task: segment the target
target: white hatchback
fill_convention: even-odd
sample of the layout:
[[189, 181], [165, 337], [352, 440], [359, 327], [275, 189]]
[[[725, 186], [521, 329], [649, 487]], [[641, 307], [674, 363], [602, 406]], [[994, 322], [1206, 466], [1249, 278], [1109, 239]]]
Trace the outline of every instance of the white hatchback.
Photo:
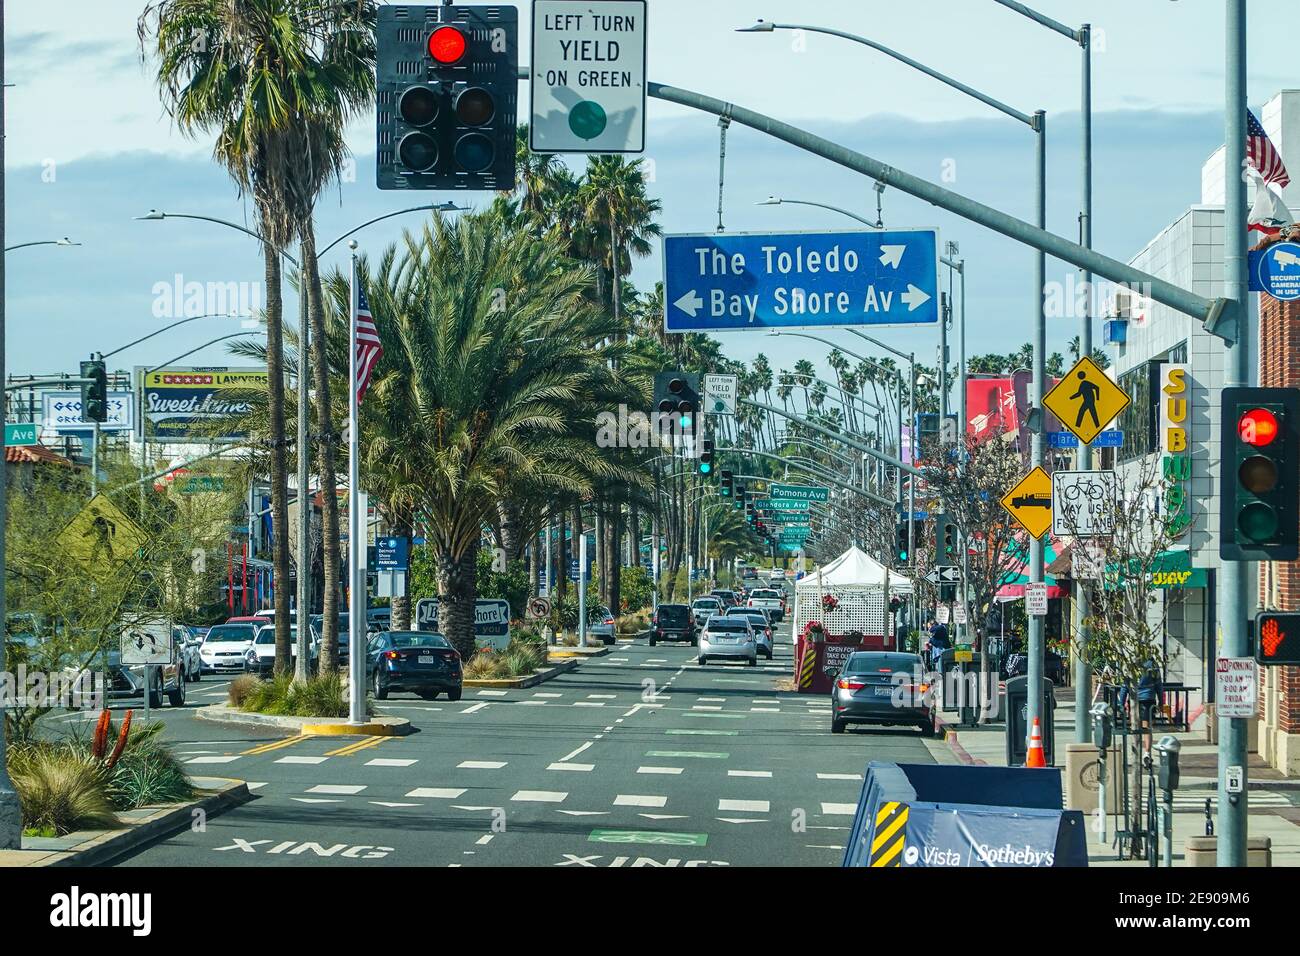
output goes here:
[[758, 642], [752, 625], [747, 618], [730, 618], [715, 614], [705, 626], [700, 636], [698, 650], [698, 663], [705, 666], [710, 659], [744, 659], [751, 666], [757, 666]]

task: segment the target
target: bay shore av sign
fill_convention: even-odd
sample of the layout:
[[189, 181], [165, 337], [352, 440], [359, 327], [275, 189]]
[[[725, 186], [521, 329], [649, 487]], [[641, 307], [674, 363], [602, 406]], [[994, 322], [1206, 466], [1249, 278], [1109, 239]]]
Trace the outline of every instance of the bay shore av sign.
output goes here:
[[645, 149], [646, 103], [647, 0], [535, 0], [533, 7], [531, 75], [532, 120], [530, 126], [530, 148], [537, 153], [640, 153]]
[[[497, 650], [504, 650], [509, 641], [510, 606], [507, 601], [500, 599], [479, 599], [475, 606], [475, 637], [479, 647], [490, 646]], [[416, 629], [426, 631], [438, 631], [438, 598], [420, 599], [416, 604]]]

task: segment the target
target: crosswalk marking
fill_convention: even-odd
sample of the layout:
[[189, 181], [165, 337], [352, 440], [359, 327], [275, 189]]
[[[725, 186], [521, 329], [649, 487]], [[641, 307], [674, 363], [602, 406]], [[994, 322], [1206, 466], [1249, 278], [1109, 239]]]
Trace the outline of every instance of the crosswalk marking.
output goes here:
[[223, 764], [232, 762], [239, 759], [241, 755], [224, 755], [222, 756], [200, 756], [191, 758], [184, 762], [188, 764]]
[[491, 690], [483, 689], [478, 691], [477, 696], [484, 697], [503, 697], [507, 696], [508, 692], [504, 690]]
[[555, 771], [568, 771], [589, 772], [594, 769], [594, 765], [590, 764], [561, 762], [554, 762], [549, 765], [547, 769]]
[[355, 795], [366, 789], [366, 785], [337, 785], [321, 784], [309, 788], [306, 793], [311, 794], [334, 795]]
[[465, 715], [475, 713], [489, 706], [489, 702], [484, 701], [472, 705], [466, 708], [461, 711], [462, 715]]
[[421, 804], [415, 803], [400, 802], [378, 801], [370, 800], [369, 804], [392, 808], [408, 808], [421, 806]]
[[508, 763], [504, 761], [492, 761], [466, 760], [457, 765], [459, 769], [483, 769], [492, 770], [504, 768]]
[[858, 781], [862, 780], [862, 775], [854, 773], [817, 773], [817, 779], [824, 780], [839, 780]]
[[545, 692], [537, 692], [532, 695], [535, 698], [554, 699], [562, 697], [563, 693]]
[[416, 788], [405, 794], [406, 798], [441, 799], [455, 799], [467, 792], [464, 788], [427, 788]]
[[765, 813], [770, 812], [770, 802], [765, 800], [753, 800], [719, 799], [718, 804], [718, 811], [727, 811], [754, 812]]
[[642, 766], [638, 768], [637, 773], [642, 774], [671, 775], [679, 775], [683, 773], [683, 768], [675, 767]]
[[567, 792], [531, 790], [520, 790], [510, 799], [514, 802], [543, 802], [556, 803], [563, 802], [568, 796]]
[[618, 794], [613, 802], [613, 806], [634, 806], [660, 808], [665, 807], [667, 799], [665, 796], [647, 795], [638, 795]]
[[603, 701], [578, 701], [573, 703], [573, 707], [602, 707], [606, 705]]
[[823, 802], [821, 805], [821, 811], [823, 815], [847, 815], [851, 816], [856, 814], [859, 805], [852, 803], [837, 803]]
[[759, 778], [769, 779], [773, 776], [771, 771], [728, 770], [728, 777]]
[[384, 758], [375, 758], [366, 762], [365, 766], [385, 767], [402, 768], [411, 766], [418, 762], [416, 759]]
[[323, 756], [303, 756], [289, 755], [273, 761], [278, 764], [318, 765], [324, 762], [330, 758]]

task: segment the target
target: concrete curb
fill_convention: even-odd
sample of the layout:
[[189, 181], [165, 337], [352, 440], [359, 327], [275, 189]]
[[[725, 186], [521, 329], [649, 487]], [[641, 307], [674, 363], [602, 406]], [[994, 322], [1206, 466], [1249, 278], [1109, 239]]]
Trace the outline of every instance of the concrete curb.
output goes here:
[[961, 763], [971, 766], [987, 766], [986, 762], [970, 755], [959, 742], [956, 728], [940, 717], [936, 717], [936, 726], [940, 729], [944, 736], [945, 743]]
[[[81, 831], [62, 838], [25, 838], [23, 850], [0, 852], [0, 866], [31, 866], [72, 867], [103, 866], [147, 844], [180, 831], [191, 825], [196, 810], [212, 815], [243, 803], [252, 798], [245, 781], [223, 778], [199, 778], [193, 779], [201, 795], [191, 801], [154, 808], [148, 816], [126, 827], [107, 831]], [[83, 838], [68, 848], [41, 847], [43, 842], [64, 844], [79, 837]]]
[[260, 714], [241, 711], [222, 704], [213, 704], [198, 709], [193, 713], [197, 719], [221, 723], [240, 724], [291, 731], [300, 734], [323, 735], [400, 736], [413, 732], [409, 721], [405, 717], [375, 716], [364, 724], [355, 726], [347, 724], [347, 718], [318, 718]]
[[581, 661], [575, 657], [570, 659], [553, 663], [546, 667], [540, 668], [534, 673], [525, 677], [498, 679], [463, 679], [463, 687], [514, 689], [528, 688], [552, 679], [560, 674], [576, 669]]
[[561, 646], [557, 645], [548, 649], [548, 660], [574, 658], [596, 657], [603, 656], [609, 653], [611, 648], [609, 646], [589, 647], [585, 648]]

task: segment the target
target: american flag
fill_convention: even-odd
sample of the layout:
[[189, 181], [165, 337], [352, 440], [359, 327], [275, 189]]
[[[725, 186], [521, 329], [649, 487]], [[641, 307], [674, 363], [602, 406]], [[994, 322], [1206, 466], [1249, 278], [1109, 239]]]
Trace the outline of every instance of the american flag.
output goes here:
[[1271, 142], [1263, 128], [1252, 112], [1247, 110], [1248, 125], [1247, 136], [1247, 160], [1250, 166], [1257, 170], [1265, 184], [1276, 184], [1283, 188], [1290, 184], [1290, 179], [1281, 156]]
[[356, 378], [355, 384], [358, 405], [363, 401], [374, 367], [383, 353], [381, 342], [364, 290], [358, 282], [357, 287], [356, 320], [357, 331]]

